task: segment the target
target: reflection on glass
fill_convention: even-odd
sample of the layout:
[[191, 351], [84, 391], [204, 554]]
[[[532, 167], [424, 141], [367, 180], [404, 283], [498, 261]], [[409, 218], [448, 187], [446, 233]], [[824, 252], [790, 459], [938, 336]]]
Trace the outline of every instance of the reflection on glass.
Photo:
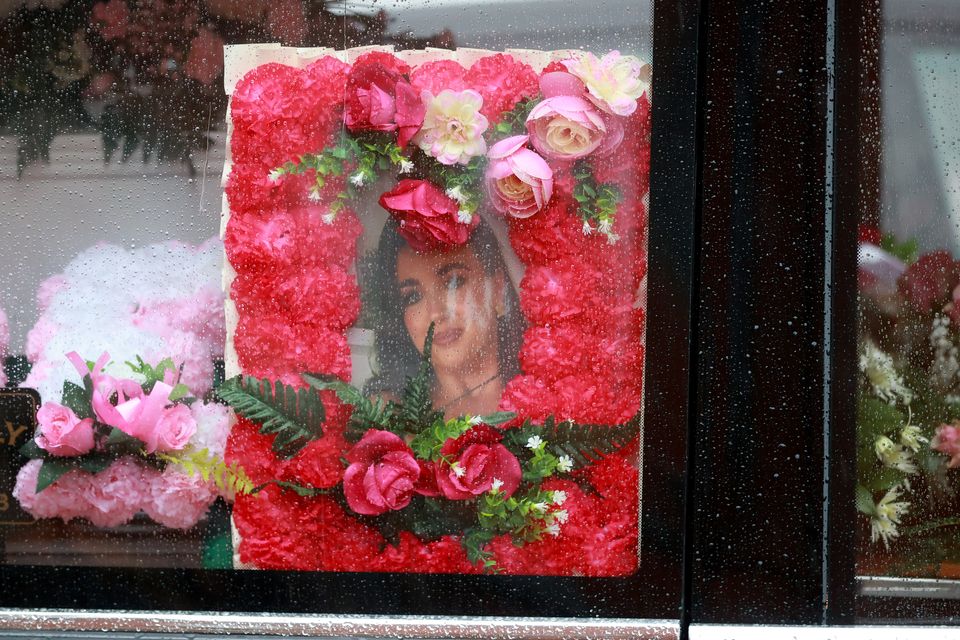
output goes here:
[[[0, 535], [7, 564], [279, 568], [283, 569], [625, 575], [638, 569], [638, 457], [643, 370], [650, 89], [649, 47], [649, 9], [611, 3], [586, 17], [573, 2], [398, 3], [384, 7], [354, 3], [126, 1], [9, 4], [0, 11], [0, 145], [8, 153], [0, 172], [0, 201], [9, 213], [0, 303], [0, 355], [6, 357], [0, 410], [11, 426], [0, 460]], [[224, 45], [266, 42], [287, 46], [236, 49], [224, 64]], [[395, 50], [343, 49], [385, 43]]]
[[957, 543], [960, 504], [960, 367], [957, 350], [960, 343], [960, 246], [958, 242], [957, 175], [958, 104], [955, 37], [950, 34], [960, 15], [945, 5], [924, 9], [905, 3], [886, 3], [882, 69], [883, 157], [882, 194], [879, 219], [862, 221], [859, 243], [859, 283], [861, 323], [859, 363], [861, 382], [858, 409], [858, 481], [856, 504], [861, 515], [858, 572], [864, 575], [960, 578], [960, 547]]

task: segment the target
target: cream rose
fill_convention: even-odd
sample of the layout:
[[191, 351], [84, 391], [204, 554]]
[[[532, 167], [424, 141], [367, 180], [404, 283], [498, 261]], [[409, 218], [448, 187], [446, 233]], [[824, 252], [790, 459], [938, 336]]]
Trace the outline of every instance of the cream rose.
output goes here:
[[632, 114], [636, 109], [636, 100], [650, 89], [650, 67], [634, 56], [623, 56], [617, 51], [612, 51], [600, 59], [591, 53], [582, 53], [579, 58], [562, 61], [563, 65], [586, 85], [589, 99], [601, 109], [615, 115], [624, 116]]

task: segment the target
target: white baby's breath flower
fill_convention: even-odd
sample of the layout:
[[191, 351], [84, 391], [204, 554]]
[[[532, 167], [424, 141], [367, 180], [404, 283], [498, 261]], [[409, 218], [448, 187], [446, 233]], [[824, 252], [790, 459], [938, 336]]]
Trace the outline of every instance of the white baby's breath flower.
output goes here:
[[400, 160], [399, 165], [399, 174], [405, 174], [411, 172], [414, 168], [414, 164], [410, 161], [404, 158]]
[[584, 221], [582, 227], [582, 233], [585, 235], [591, 235], [595, 229], [591, 225], [589, 221]]
[[874, 513], [871, 517], [871, 539], [874, 543], [880, 538], [887, 548], [890, 540], [899, 536], [898, 525], [902, 517], [908, 510], [910, 503], [897, 500], [900, 496], [900, 486], [893, 486], [875, 506]]
[[559, 510], [552, 513], [557, 522], [561, 524], [565, 524], [568, 519], [568, 512], [565, 510]]
[[558, 523], [554, 522], [546, 526], [545, 532], [555, 537], [559, 536], [560, 532], [560, 528]]
[[465, 476], [465, 469], [460, 465], [459, 461], [455, 462], [451, 465], [451, 469], [455, 475], [455, 476], [459, 478]]
[[284, 170], [277, 168], [270, 171], [268, 175], [268, 179], [274, 184], [279, 183], [280, 179], [284, 174]]
[[557, 470], [562, 473], [566, 473], [572, 470], [573, 466], [573, 462], [569, 455], [561, 455], [558, 459], [557, 466]]
[[608, 244], [615, 245], [620, 239], [619, 235], [611, 232], [606, 234]]
[[525, 446], [533, 450], [537, 449], [543, 445], [543, 441], [539, 435], [534, 435], [529, 438]]
[[912, 399], [912, 392], [904, 385], [903, 380], [894, 367], [893, 359], [887, 354], [881, 350], [871, 340], [865, 340], [859, 361], [859, 369], [865, 376], [877, 397], [891, 404], [895, 404], [898, 398], [908, 405]]
[[458, 214], [457, 216], [458, 222], [465, 224], [469, 224], [473, 218], [473, 214], [469, 211], [462, 208], [458, 210]]
[[567, 493], [562, 490], [557, 490], [553, 492], [553, 502], [556, 506], [560, 506], [566, 501], [567, 497]]
[[467, 199], [465, 194], [464, 194], [460, 185], [456, 185], [456, 186], [449, 188], [445, 191], [446, 195], [457, 202], [463, 204]]
[[366, 183], [366, 176], [364, 172], [356, 172], [350, 176], [349, 180], [354, 186], [359, 187], [363, 187]]
[[315, 202], [320, 202], [321, 198], [319, 189], [315, 185], [309, 189], [308, 198], [309, 200]]
[[491, 487], [491, 492], [495, 493], [499, 492], [504, 484], [502, 480], [498, 478], [494, 478]]
[[920, 428], [915, 425], [907, 425], [901, 430], [900, 437], [900, 444], [915, 453], [920, 450], [922, 443], [928, 443], [929, 439], [922, 436]]
[[322, 216], [322, 221], [328, 225], [333, 224], [336, 218], [336, 214], [332, 213], [327, 213]]
[[479, 424], [483, 421], [481, 416], [473, 416], [469, 418], [468, 422], [469, 424], [474, 426]]
[[539, 514], [545, 514], [548, 506], [545, 502], [532, 503], [531, 508]]
[[612, 230], [612, 222], [609, 218], [605, 218], [600, 220], [598, 226], [598, 231], [605, 235], [609, 235]]

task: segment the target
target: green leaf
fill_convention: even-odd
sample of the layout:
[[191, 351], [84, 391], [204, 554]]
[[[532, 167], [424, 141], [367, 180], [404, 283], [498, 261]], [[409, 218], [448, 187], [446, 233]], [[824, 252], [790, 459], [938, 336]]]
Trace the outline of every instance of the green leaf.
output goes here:
[[871, 448], [875, 439], [880, 436], [893, 434], [906, 425], [906, 416], [895, 407], [877, 398], [866, 396], [862, 396], [858, 412], [858, 437], [869, 441]]
[[406, 430], [413, 433], [418, 433], [423, 429], [432, 425], [438, 420], [442, 418], [442, 413], [433, 409], [431, 393], [433, 368], [431, 362], [432, 344], [435, 326], [432, 321], [426, 335], [421, 359], [417, 375], [408, 380], [402, 396], [402, 407], [400, 411], [400, 417], [405, 424]]
[[91, 397], [87, 392], [85, 388], [68, 381], [64, 381], [61, 401], [63, 405], [70, 409], [81, 419], [93, 418], [94, 416], [91, 404]]
[[512, 420], [516, 417], [516, 413], [505, 411], [499, 411], [497, 412], [479, 417], [482, 423], [493, 426], [499, 426]]
[[508, 430], [505, 435], [504, 442], [513, 452], [526, 451], [526, 444], [531, 436], [538, 435], [547, 442], [546, 449], [558, 457], [566, 455], [571, 458], [574, 468], [587, 467], [628, 444], [640, 434], [641, 418], [639, 413], [622, 425], [581, 424], [568, 421], [558, 423], [550, 416], [542, 426], [528, 423], [517, 429]]
[[117, 458], [111, 455], [95, 454], [76, 458], [76, 466], [86, 472], [94, 474], [104, 470], [112, 464]]
[[185, 384], [181, 383], [177, 383], [173, 388], [169, 396], [169, 400], [172, 402], [179, 400], [187, 396], [190, 392], [189, 388]]
[[145, 443], [138, 439], [128, 434], [117, 428], [113, 427], [110, 431], [106, 440], [107, 446], [121, 447], [125, 449], [139, 450], [143, 448]]
[[39, 493], [51, 485], [62, 476], [76, 468], [71, 464], [60, 460], [46, 459], [43, 462], [38, 474], [36, 493]]
[[301, 374], [302, 379], [314, 389], [333, 391], [341, 402], [351, 405], [353, 409], [346, 429], [348, 437], [358, 439], [368, 430], [372, 428], [391, 431], [396, 433], [396, 425], [393, 424], [396, 407], [393, 403], [388, 403], [379, 398], [371, 399], [366, 397], [357, 389], [335, 377], [318, 374]]
[[318, 394], [302, 390], [301, 394], [293, 387], [278, 381], [261, 380], [248, 376], [237, 376], [225, 382], [217, 389], [216, 394], [240, 415], [254, 422], [261, 424], [260, 433], [266, 435], [276, 434], [272, 447], [282, 457], [291, 458], [310, 442], [322, 436], [322, 426], [326, 418], [323, 404]]
[[25, 457], [33, 459], [42, 458], [48, 454], [31, 438], [23, 445], [19, 448], [19, 453]]
[[858, 511], [869, 516], [873, 516], [876, 510], [874, 501], [871, 492], [865, 487], [861, 485], [857, 485], [856, 490], [855, 503]]

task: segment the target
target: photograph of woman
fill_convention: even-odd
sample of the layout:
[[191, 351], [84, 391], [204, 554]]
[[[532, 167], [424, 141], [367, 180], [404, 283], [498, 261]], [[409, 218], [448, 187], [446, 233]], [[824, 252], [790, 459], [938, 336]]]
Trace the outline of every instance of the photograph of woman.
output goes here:
[[372, 325], [376, 335], [374, 346], [374, 374], [365, 385], [365, 393], [391, 399], [398, 397], [408, 377], [416, 375], [429, 326], [435, 323], [431, 355], [434, 377], [432, 389], [433, 405], [448, 418], [464, 415], [482, 415], [496, 412], [505, 384], [519, 372], [518, 355], [524, 331], [524, 323], [515, 289], [511, 283], [498, 240], [488, 224], [481, 219], [467, 243], [442, 250], [416, 251], [404, 238], [395, 219], [387, 218], [376, 249], [367, 261], [369, 284], [364, 287]]

